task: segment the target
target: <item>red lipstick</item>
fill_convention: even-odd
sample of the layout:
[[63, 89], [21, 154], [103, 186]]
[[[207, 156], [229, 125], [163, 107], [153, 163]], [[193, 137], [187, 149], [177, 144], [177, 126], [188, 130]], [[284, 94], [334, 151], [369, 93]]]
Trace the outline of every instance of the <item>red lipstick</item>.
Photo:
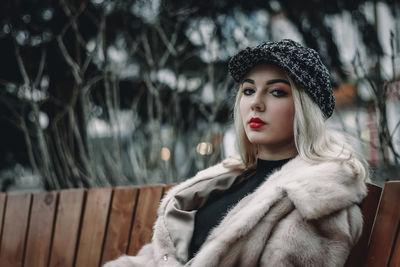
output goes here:
[[249, 122], [250, 129], [251, 128], [259, 128], [265, 125], [266, 123], [259, 118], [251, 118]]

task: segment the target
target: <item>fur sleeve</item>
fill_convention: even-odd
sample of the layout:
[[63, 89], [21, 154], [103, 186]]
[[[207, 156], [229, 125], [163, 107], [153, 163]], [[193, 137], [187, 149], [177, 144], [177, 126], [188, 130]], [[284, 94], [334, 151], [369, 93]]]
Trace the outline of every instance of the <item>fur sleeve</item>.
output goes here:
[[138, 256], [131, 256], [123, 255], [118, 258], [118, 259], [111, 261], [110, 261], [103, 265], [103, 267], [133, 267], [156, 266], [155, 262], [153, 260], [153, 249], [151, 243], [142, 247], [142, 248], [137, 255]]
[[348, 221], [350, 234], [352, 243], [352, 248], [357, 243], [361, 236], [363, 227], [363, 217], [360, 209], [358, 205], [353, 205], [352, 207], [348, 208]]

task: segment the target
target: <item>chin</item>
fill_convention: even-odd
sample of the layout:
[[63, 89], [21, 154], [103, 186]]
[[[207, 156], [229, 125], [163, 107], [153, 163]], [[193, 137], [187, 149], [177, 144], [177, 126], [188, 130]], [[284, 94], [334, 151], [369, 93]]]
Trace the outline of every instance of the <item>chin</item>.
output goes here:
[[271, 140], [264, 137], [248, 137], [249, 140], [251, 144], [258, 145], [267, 145], [273, 143], [277, 143], [273, 141], [275, 140]]
[[262, 145], [275, 146], [277, 145], [291, 143], [291, 138], [282, 138], [282, 136], [271, 136], [264, 134], [266, 133], [260, 134], [258, 134], [250, 133], [247, 137], [250, 143], [254, 145]]

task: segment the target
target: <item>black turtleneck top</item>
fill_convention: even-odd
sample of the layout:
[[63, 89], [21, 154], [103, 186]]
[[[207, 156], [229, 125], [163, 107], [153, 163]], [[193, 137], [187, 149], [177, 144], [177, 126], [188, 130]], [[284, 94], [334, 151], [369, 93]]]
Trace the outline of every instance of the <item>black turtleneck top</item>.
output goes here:
[[191, 259], [197, 252], [205, 241], [211, 229], [218, 225], [220, 221], [228, 211], [231, 208], [238, 202], [247, 195], [251, 193], [267, 179], [268, 175], [288, 162], [291, 158], [285, 159], [276, 161], [264, 160], [258, 159], [255, 172], [252, 172], [248, 178], [236, 184], [221, 194], [215, 196], [211, 196], [204, 205], [197, 212], [195, 216], [194, 226], [194, 230], [189, 249], [189, 259]]

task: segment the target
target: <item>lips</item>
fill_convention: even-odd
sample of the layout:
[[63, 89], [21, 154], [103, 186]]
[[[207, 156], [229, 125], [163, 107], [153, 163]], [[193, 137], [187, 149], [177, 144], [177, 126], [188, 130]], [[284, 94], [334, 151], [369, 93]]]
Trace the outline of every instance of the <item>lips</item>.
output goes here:
[[266, 123], [259, 118], [251, 118], [249, 122], [250, 129], [251, 128], [259, 128], [265, 125]]

